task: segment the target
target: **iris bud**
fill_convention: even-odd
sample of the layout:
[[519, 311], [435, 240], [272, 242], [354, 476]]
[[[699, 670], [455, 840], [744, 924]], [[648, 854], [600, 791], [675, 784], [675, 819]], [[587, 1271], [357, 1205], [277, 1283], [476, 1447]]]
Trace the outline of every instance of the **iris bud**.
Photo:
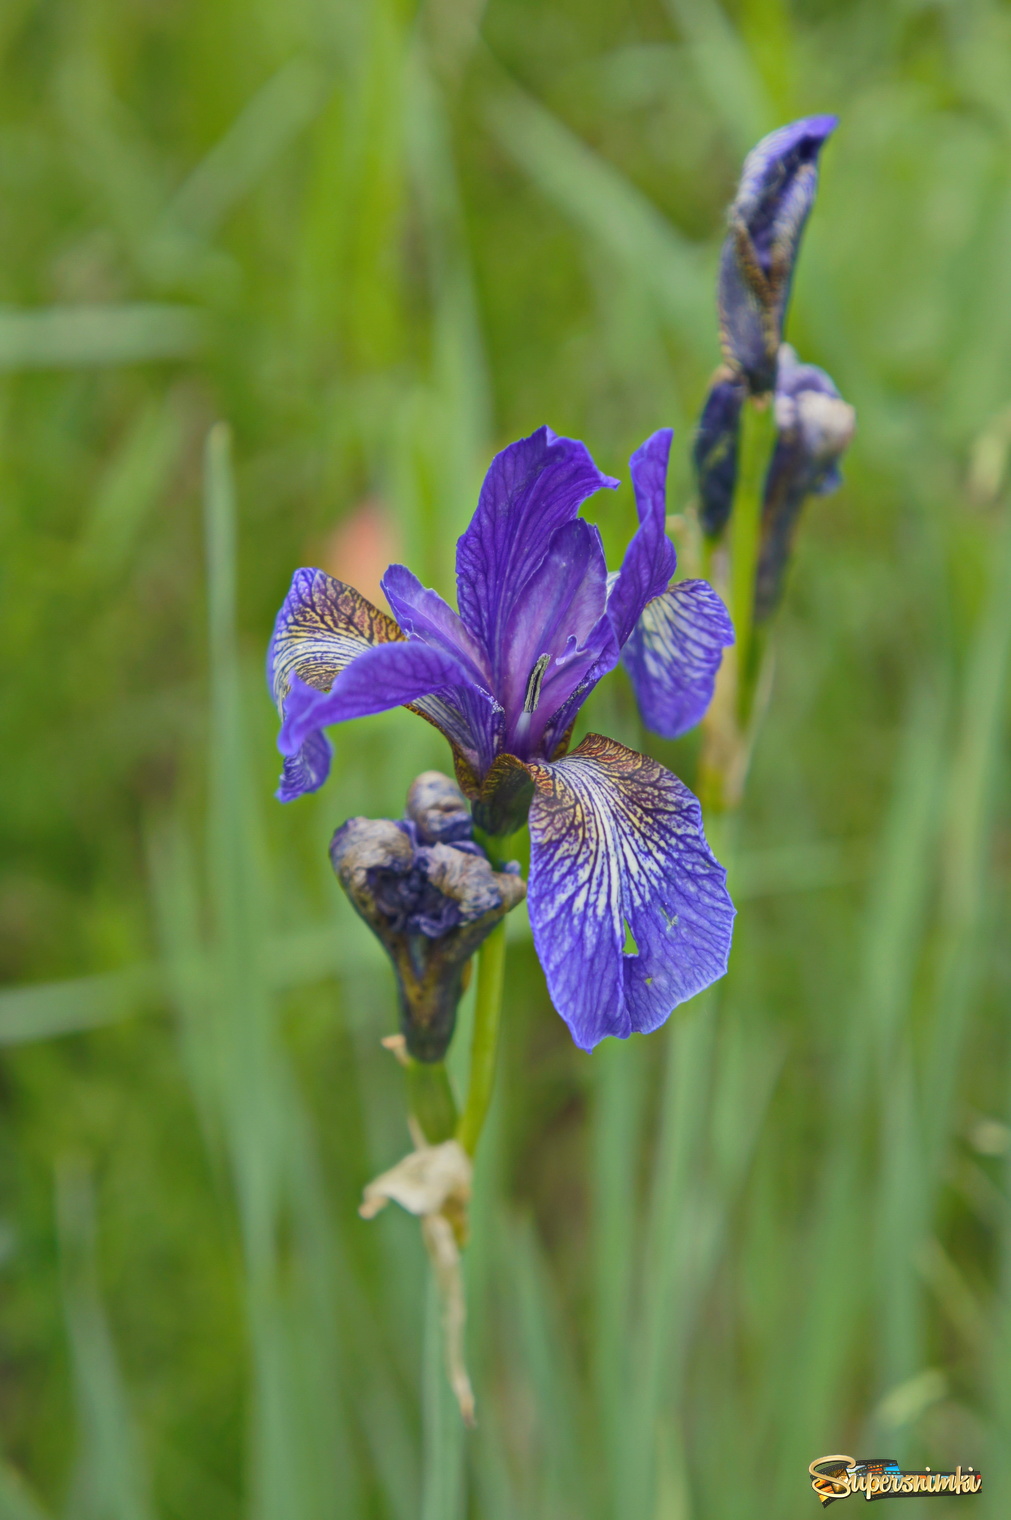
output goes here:
[[[852, 439], [855, 428], [855, 409], [843, 400], [830, 377], [819, 367], [799, 362], [792, 346], [784, 344], [779, 351], [774, 405], [777, 439], [765, 483], [755, 599], [755, 621], [765, 620], [777, 606], [803, 500], [809, 496], [827, 494], [840, 486], [839, 460]], [[724, 368], [718, 371], [706, 400], [696, 435], [693, 454], [698, 483], [700, 527], [709, 538], [718, 538], [730, 517], [737, 474], [740, 415], [746, 392], [745, 383]]]
[[809, 495], [827, 495], [841, 484], [839, 461], [855, 432], [855, 409], [843, 400], [829, 376], [818, 367], [800, 363], [790, 345], [783, 345], [780, 353], [775, 406], [777, 441], [766, 480], [755, 596], [755, 619], [759, 622], [768, 618], [778, 603], [802, 505]]
[[408, 792], [406, 804], [406, 816], [416, 827], [419, 839], [425, 845], [444, 844], [470, 840], [472, 833], [471, 815], [465, 798], [457, 785], [444, 774], [434, 770], [421, 773], [412, 784]]
[[745, 381], [726, 368], [721, 368], [715, 376], [702, 411], [693, 446], [693, 458], [699, 487], [699, 523], [707, 537], [716, 538], [721, 534], [731, 514], [737, 470], [738, 439], [741, 409], [747, 393]]
[[737, 193], [728, 213], [728, 231], [721, 254], [718, 287], [721, 345], [729, 367], [743, 376], [751, 393], [760, 394], [774, 389], [777, 357], [800, 239], [815, 196], [820, 149], [837, 124], [835, 116], [807, 117], [777, 130], [760, 141], [745, 160]]
[[462, 794], [451, 780], [435, 771], [421, 774], [410, 789], [405, 820], [351, 818], [334, 833], [330, 848], [331, 865], [353, 906], [383, 944], [397, 977], [401, 1024], [409, 1055], [422, 1062], [441, 1061], [451, 1040], [467, 962], [501, 918], [525, 896], [526, 888], [516, 868], [495, 872], [480, 847], [471, 840], [470, 814]]

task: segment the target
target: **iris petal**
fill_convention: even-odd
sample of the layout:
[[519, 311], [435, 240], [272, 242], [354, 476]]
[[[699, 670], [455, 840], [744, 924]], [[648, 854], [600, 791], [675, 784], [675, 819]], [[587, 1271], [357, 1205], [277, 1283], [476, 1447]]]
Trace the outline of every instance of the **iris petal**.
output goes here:
[[619, 646], [629, 637], [647, 601], [665, 591], [676, 566], [675, 549], [666, 535], [666, 481], [672, 429], [661, 429], [648, 438], [632, 456], [630, 466], [640, 526], [631, 540], [608, 599], [607, 609]]
[[477, 509], [457, 548], [458, 601], [463, 622], [483, 643], [497, 681], [503, 669], [512, 632], [512, 611], [523, 586], [545, 557], [555, 530], [575, 517], [582, 502], [599, 489], [619, 484], [599, 471], [583, 443], [556, 435], [544, 426], [528, 437], [511, 445], [495, 456], [484, 480]]
[[539, 568], [529, 577], [514, 606], [508, 668], [503, 672], [501, 694], [507, 717], [506, 745], [520, 755], [535, 754], [546, 724], [599, 657], [601, 640], [613, 643], [606, 618], [607, 570], [598, 529], [581, 519], [575, 519], [555, 531]]
[[382, 588], [402, 629], [419, 637], [427, 643], [455, 656], [464, 664], [470, 677], [477, 684], [489, 686], [489, 674], [481, 647], [459, 616], [436, 591], [425, 587], [407, 567], [395, 563], [387, 569], [382, 581]]
[[465, 680], [459, 664], [449, 655], [415, 640], [380, 645], [364, 651], [338, 674], [329, 692], [317, 692], [294, 676], [277, 744], [284, 755], [295, 755], [312, 733], [332, 724], [381, 712], [408, 703]]
[[352, 587], [327, 575], [323, 570], [298, 569], [277, 618], [267, 657], [267, 675], [272, 694], [281, 711], [294, 675], [319, 691], [328, 691], [339, 672], [366, 649], [379, 644], [404, 640], [404, 635], [395, 622]]
[[[569, 757], [550, 765], [529, 765], [536, 792], [530, 809], [531, 859], [528, 899], [535, 944], [553, 1002], [581, 1047], [588, 1050], [605, 1037], [651, 1031], [663, 1023], [673, 1008], [716, 980], [726, 971], [734, 912], [725, 884], [726, 874], [706, 844], [698, 801], [678, 779], [654, 761], [600, 735], [589, 735]], [[635, 953], [624, 952], [627, 929], [635, 942]]]
[[333, 749], [324, 734], [316, 732], [310, 734], [295, 754], [284, 757], [281, 781], [275, 796], [282, 802], [291, 801], [322, 786], [328, 777]]
[[[277, 617], [267, 656], [267, 677], [271, 693], [283, 719], [286, 713], [293, 684], [306, 688], [300, 704], [310, 701], [313, 692], [327, 692], [340, 672], [365, 651], [380, 644], [402, 641], [405, 637], [393, 619], [375, 607], [354, 588], [317, 569], [305, 568], [296, 570], [287, 595]], [[284, 768], [277, 797], [286, 802], [321, 786], [329, 773], [331, 749], [323, 734], [308, 733], [304, 743], [285, 755]]]
[[698, 724], [710, 703], [723, 650], [734, 642], [733, 624], [720, 597], [705, 580], [681, 581], [647, 604], [621, 656], [633, 684], [643, 723], [663, 738], [674, 739]]
[[[331, 749], [321, 730], [325, 725], [407, 704], [441, 730], [466, 769], [483, 775], [501, 744], [501, 711], [490, 695], [472, 682], [465, 649], [456, 652], [446, 640], [441, 648], [405, 636], [399, 625], [353, 588], [317, 569], [297, 570], [276, 622], [268, 654], [268, 680], [283, 719], [278, 744], [285, 758], [278, 799], [286, 802], [321, 786], [329, 773]], [[405, 570], [405, 593], [413, 585], [455, 619], [451, 609]]]

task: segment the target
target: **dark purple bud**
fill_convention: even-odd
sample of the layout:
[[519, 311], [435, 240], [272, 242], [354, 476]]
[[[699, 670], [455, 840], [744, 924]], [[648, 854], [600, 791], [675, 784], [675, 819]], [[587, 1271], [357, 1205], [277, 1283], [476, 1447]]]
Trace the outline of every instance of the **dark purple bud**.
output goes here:
[[738, 434], [741, 408], [747, 392], [745, 381], [722, 368], [717, 374], [707, 397], [695, 436], [692, 453], [699, 487], [699, 523], [707, 537], [719, 537], [730, 517], [737, 470]]
[[493, 927], [526, 895], [526, 885], [515, 871], [495, 872], [481, 849], [467, 837], [446, 838], [470, 833], [470, 818], [463, 795], [452, 781], [439, 773], [427, 772], [415, 780], [408, 797], [408, 818], [402, 821], [354, 817], [337, 830], [329, 847], [333, 869], [354, 907], [380, 940], [395, 967], [402, 1027], [409, 1053], [418, 1061], [441, 1061], [452, 1035], [467, 962]]
[[718, 293], [722, 349], [729, 366], [743, 374], [753, 394], [774, 389], [777, 358], [800, 238], [816, 193], [819, 152], [838, 122], [833, 115], [807, 117], [777, 130], [760, 141], [745, 160], [737, 194], [728, 212], [728, 231], [721, 254]]
[[855, 409], [843, 400], [829, 376], [817, 366], [799, 363], [791, 346], [783, 344], [779, 358], [775, 411], [778, 437], [766, 482], [755, 597], [755, 622], [767, 620], [779, 602], [801, 508], [807, 496], [832, 492], [842, 483], [838, 463], [855, 431]]

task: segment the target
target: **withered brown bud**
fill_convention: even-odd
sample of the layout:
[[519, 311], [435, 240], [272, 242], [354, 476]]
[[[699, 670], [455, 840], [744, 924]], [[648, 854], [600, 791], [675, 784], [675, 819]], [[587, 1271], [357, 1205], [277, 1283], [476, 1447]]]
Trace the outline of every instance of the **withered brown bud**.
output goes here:
[[329, 851], [334, 871], [357, 912], [377, 935], [392, 961], [397, 978], [402, 1029], [410, 1055], [421, 1062], [441, 1061], [452, 1037], [467, 961], [503, 916], [525, 897], [526, 887], [516, 870], [495, 872], [479, 847], [470, 840], [470, 816], [462, 794], [450, 778], [428, 771], [417, 778], [408, 795], [408, 817], [401, 822], [354, 817], [336, 831]]
[[458, 785], [445, 774], [433, 770], [421, 773], [412, 784], [407, 794], [406, 817], [416, 825], [419, 841], [424, 844], [445, 844], [472, 839], [472, 822], [468, 805]]

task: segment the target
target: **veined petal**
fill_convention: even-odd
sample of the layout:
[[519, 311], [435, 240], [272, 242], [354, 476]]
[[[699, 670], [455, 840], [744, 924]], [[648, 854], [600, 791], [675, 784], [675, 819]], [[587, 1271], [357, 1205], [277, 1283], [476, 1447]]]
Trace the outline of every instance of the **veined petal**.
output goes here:
[[317, 731], [309, 735], [298, 750], [292, 755], [284, 757], [282, 774], [276, 797], [282, 802], [289, 802], [322, 786], [328, 776], [332, 757], [332, 748], [325, 735]]
[[[378, 645], [402, 641], [405, 637], [395, 622], [353, 588], [318, 569], [306, 568], [297, 570], [277, 618], [267, 656], [267, 681], [282, 718], [286, 716], [293, 685], [304, 690], [297, 703], [303, 708], [315, 693], [328, 691], [338, 674], [365, 651]], [[278, 797], [284, 803], [321, 786], [329, 773], [331, 748], [322, 732], [308, 732], [303, 743], [286, 753]]]
[[600, 473], [583, 443], [556, 435], [544, 426], [528, 437], [511, 445], [496, 455], [485, 477], [475, 515], [457, 545], [458, 602], [462, 619], [483, 645], [497, 681], [512, 632], [511, 615], [515, 602], [525, 583], [544, 558], [556, 529], [575, 517], [582, 502], [602, 487], [615, 487], [618, 482]]
[[677, 583], [671, 589], [648, 603], [621, 655], [632, 682], [643, 721], [652, 732], [672, 740], [699, 723], [710, 703], [723, 649], [734, 642], [734, 626], [720, 597], [705, 580], [690, 580]]
[[665, 591], [676, 566], [676, 552], [666, 534], [666, 481], [672, 429], [661, 429], [646, 440], [631, 458], [630, 466], [640, 525], [629, 544], [620, 570], [611, 588], [607, 608], [619, 647], [629, 637], [647, 601]]
[[381, 583], [398, 623], [405, 632], [418, 636], [425, 642], [454, 656], [466, 666], [471, 679], [485, 687], [489, 685], [490, 676], [481, 646], [459, 616], [436, 591], [425, 587], [407, 567], [395, 563], [387, 569]]
[[[553, 1002], [582, 1048], [590, 1049], [606, 1036], [651, 1031], [663, 1023], [673, 1009], [726, 972], [734, 912], [725, 884], [726, 874], [706, 844], [698, 801], [678, 779], [654, 761], [600, 735], [589, 735], [570, 756], [553, 764], [528, 766], [535, 788], [529, 819], [532, 849], [528, 896], [534, 939]], [[636, 950], [625, 953], [626, 928], [630, 930]]]
[[501, 674], [498, 690], [506, 712], [506, 747], [522, 755], [535, 753], [546, 723], [579, 683], [588, 668], [599, 658], [601, 637], [608, 637], [609, 627], [604, 616], [607, 594], [607, 569], [598, 529], [577, 517], [555, 531], [539, 568], [529, 577], [514, 605], [507, 663]]
[[418, 640], [379, 645], [364, 651], [337, 676], [329, 692], [318, 692], [295, 676], [288, 695], [278, 745], [283, 755], [296, 755], [310, 735], [332, 724], [410, 704], [444, 687], [465, 683], [466, 677], [458, 661]]
[[[501, 743], [501, 710], [488, 693], [474, 683], [465, 648], [455, 653], [449, 640], [440, 648], [407, 638], [397, 623], [354, 589], [317, 569], [298, 570], [277, 619], [268, 654], [268, 679], [283, 720], [278, 744], [285, 758], [278, 799], [286, 802], [323, 785], [330, 767], [331, 748], [321, 729], [326, 725], [405, 704], [433, 723], [449, 741], [459, 762], [479, 776], [488, 768]], [[404, 590], [412, 581], [421, 593], [455, 617], [435, 593], [427, 593], [406, 569], [397, 584]], [[428, 604], [430, 624], [437, 626], [437, 609]]]
[[403, 640], [405, 636], [392, 618], [377, 608], [352, 587], [327, 575], [323, 570], [298, 569], [277, 618], [267, 657], [267, 675], [272, 695], [280, 711], [294, 676], [319, 691], [328, 691], [339, 672], [366, 649], [381, 644]]
[[[472, 794], [502, 748], [504, 729], [502, 708], [488, 692], [479, 686], [467, 683], [443, 687], [408, 703], [410, 710], [426, 718], [445, 736], [452, 746], [457, 767], [458, 779], [468, 796]], [[461, 773], [461, 760], [465, 768]]]

